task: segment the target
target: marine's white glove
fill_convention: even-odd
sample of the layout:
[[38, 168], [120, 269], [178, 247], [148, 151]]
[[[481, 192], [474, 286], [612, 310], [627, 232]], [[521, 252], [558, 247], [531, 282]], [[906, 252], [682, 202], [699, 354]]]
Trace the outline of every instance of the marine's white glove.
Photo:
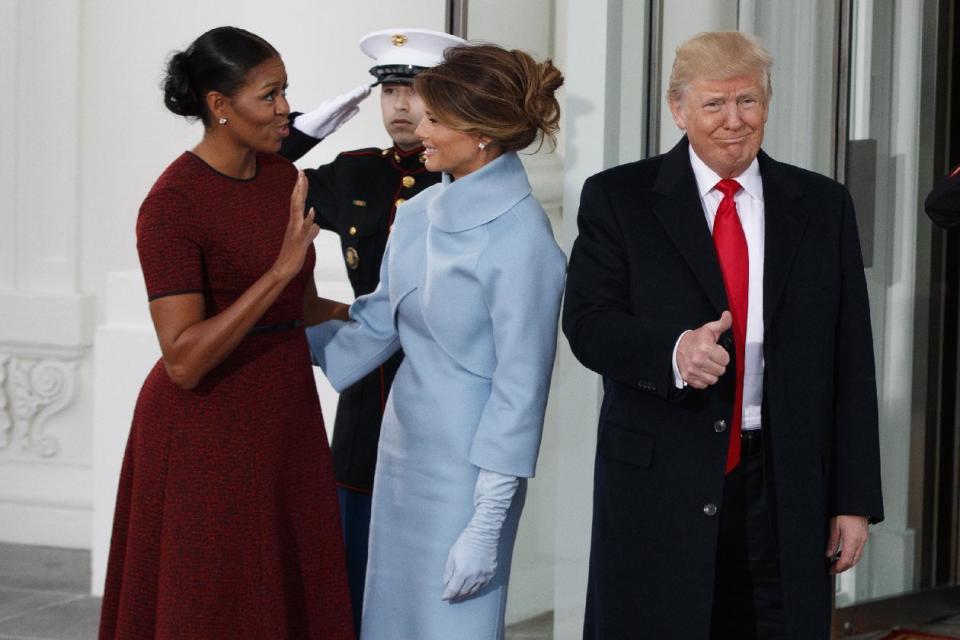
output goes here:
[[316, 139], [322, 139], [330, 135], [359, 112], [359, 104], [371, 94], [371, 87], [367, 85], [362, 85], [344, 94], [325, 101], [317, 108], [312, 111], [297, 116], [293, 122], [293, 126], [300, 131]]
[[449, 552], [444, 573], [444, 588], [442, 599], [447, 600], [465, 598], [475, 594], [491, 580], [497, 570], [497, 554], [501, 530], [508, 509], [519, 484], [519, 478], [481, 469], [475, 486], [474, 503], [474, 515]]

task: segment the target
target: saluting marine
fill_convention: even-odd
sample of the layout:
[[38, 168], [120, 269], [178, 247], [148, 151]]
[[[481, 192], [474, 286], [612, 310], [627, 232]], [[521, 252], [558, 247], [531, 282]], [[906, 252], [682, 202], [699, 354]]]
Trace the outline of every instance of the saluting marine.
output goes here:
[[[397, 207], [423, 190], [440, 181], [440, 174], [425, 170], [422, 144], [414, 132], [423, 115], [423, 104], [412, 88], [414, 75], [442, 61], [444, 49], [464, 43], [462, 39], [443, 33], [419, 29], [393, 29], [369, 33], [360, 40], [360, 49], [377, 62], [369, 71], [377, 80], [331, 100], [309, 113], [291, 113], [290, 136], [284, 140], [280, 154], [294, 162], [358, 112], [358, 104], [370, 94], [371, 87], [380, 85], [383, 124], [393, 143], [388, 149], [368, 148], [340, 153], [332, 163], [304, 171], [310, 183], [306, 206], [315, 208], [317, 225], [339, 234], [347, 272], [355, 297], [373, 292], [379, 282], [380, 266]], [[389, 389], [403, 357], [400, 352], [340, 395], [332, 444], [335, 477], [337, 481], [346, 546], [352, 605], [358, 633], [364, 586], [371, 499], [381, 420]]]

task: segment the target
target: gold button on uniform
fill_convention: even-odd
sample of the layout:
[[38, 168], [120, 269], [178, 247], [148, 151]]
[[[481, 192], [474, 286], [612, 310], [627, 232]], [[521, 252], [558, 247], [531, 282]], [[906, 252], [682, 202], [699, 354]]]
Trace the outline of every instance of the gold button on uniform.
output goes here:
[[355, 236], [357, 233], [357, 229], [355, 226], [351, 226], [348, 231], [351, 236]]
[[402, 185], [406, 188], [410, 188], [414, 186], [416, 182], [414, 176], [404, 176], [402, 179]]
[[398, 198], [395, 202], [395, 207], [399, 207], [407, 201], [403, 198]]
[[353, 247], [348, 247], [345, 252], [345, 261], [348, 267], [352, 270], [356, 270], [359, 265], [359, 256], [357, 250]]

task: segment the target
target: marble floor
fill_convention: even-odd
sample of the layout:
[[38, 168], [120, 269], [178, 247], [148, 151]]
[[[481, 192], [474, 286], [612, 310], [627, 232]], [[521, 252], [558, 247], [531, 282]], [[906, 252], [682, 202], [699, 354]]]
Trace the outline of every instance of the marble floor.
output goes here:
[[[90, 552], [0, 543], [0, 640], [92, 640], [96, 638], [99, 617], [100, 599], [88, 595], [90, 579]], [[507, 630], [507, 640], [551, 640], [553, 636], [552, 614], [548, 614], [514, 625]], [[960, 612], [955, 616], [912, 626], [910, 628], [960, 640]], [[887, 631], [857, 636], [850, 640], [879, 640]]]
[[[97, 636], [100, 606], [100, 599], [89, 596], [90, 572], [90, 552], [0, 543], [0, 640], [94, 640]], [[552, 636], [552, 615], [548, 615], [514, 625], [507, 631], [507, 640], [550, 640]]]

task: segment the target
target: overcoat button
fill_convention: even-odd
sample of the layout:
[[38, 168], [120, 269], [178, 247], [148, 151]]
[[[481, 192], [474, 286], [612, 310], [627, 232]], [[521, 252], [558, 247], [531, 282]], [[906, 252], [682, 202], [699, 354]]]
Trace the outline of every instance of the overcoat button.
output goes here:
[[349, 235], [354, 236], [356, 235], [358, 231], [356, 227], [355, 226], [351, 226], [349, 229]]
[[403, 198], [398, 198], [395, 202], [395, 207], [399, 207], [407, 201]]
[[713, 425], [715, 432], [720, 433], [725, 432], [727, 428], [727, 424], [725, 420], [719, 418]]
[[416, 181], [414, 177], [409, 175], [402, 178], [402, 185], [406, 188], [410, 188], [414, 186]]
[[703, 508], [703, 512], [706, 516], [710, 517], [715, 516], [718, 510], [717, 505], [713, 503], [706, 503]]

